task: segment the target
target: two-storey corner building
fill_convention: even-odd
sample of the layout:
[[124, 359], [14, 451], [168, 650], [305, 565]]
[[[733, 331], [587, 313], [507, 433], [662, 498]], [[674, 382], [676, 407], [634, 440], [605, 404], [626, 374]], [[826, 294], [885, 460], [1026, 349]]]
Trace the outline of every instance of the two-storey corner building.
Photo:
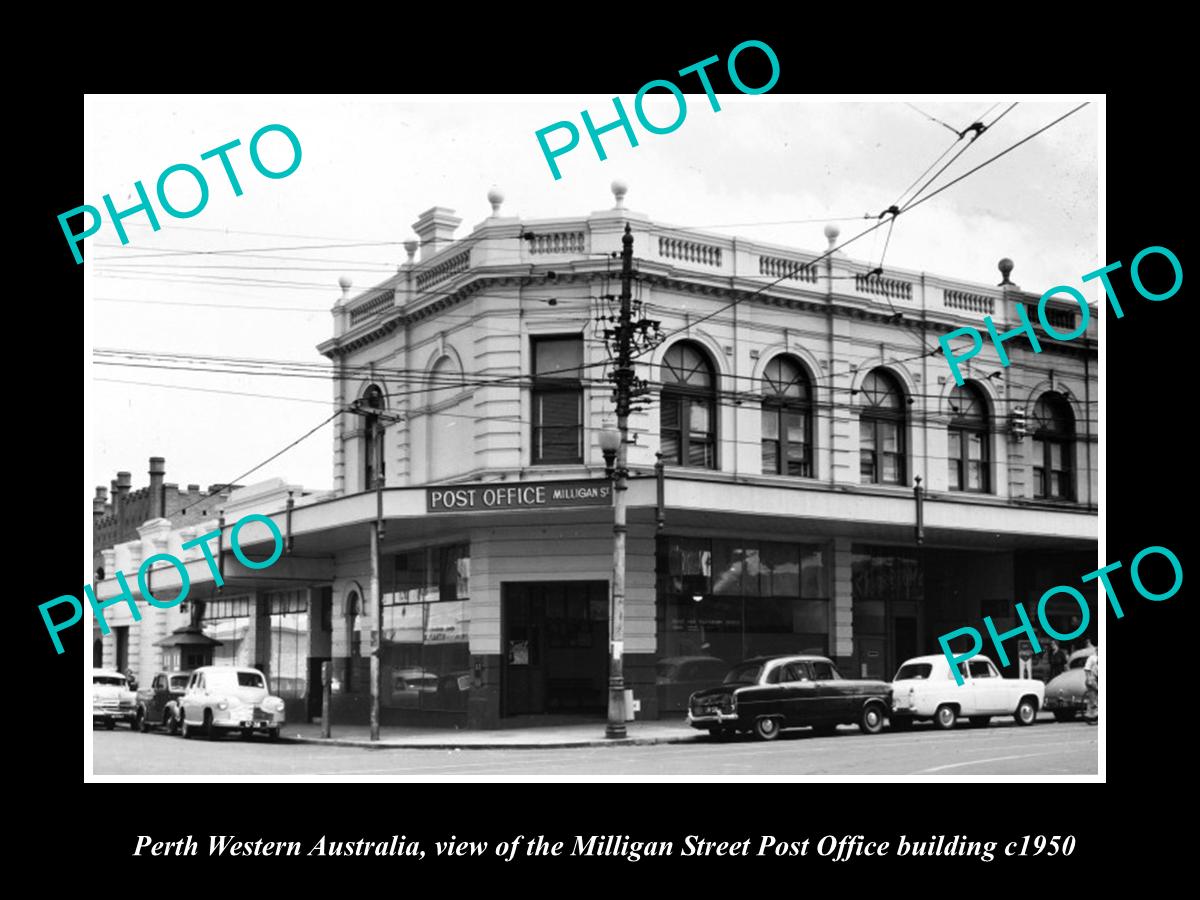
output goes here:
[[[991, 615], [1001, 631], [1016, 625], [1012, 606], [1097, 568], [1096, 316], [1079, 339], [1062, 343], [1040, 334], [1041, 354], [1020, 337], [1004, 344], [1012, 365], [1003, 368], [990, 344], [964, 367], [967, 383], [956, 386], [936, 337], [991, 315], [1000, 331], [1017, 326], [1022, 303], [1035, 323], [1039, 292], [1018, 289], [1004, 260], [998, 287], [890, 268], [882, 274], [836, 250], [837, 230], [826, 228], [830, 250], [805, 251], [658, 223], [623, 206], [624, 187], [615, 184], [616, 207], [577, 218], [527, 221], [502, 215], [502, 195], [491, 192], [492, 214], [461, 238], [453, 211], [436, 206], [418, 218], [406, 261], [390, 279], [359, 294], [343, 279], [331, 338], [318, 347], [335, 368], [334, 491], [272, 512], [291, 542], [289, 556], [265, 573], [235, 571], [255, 617], [276, 615], [261, 578], [287, 579], [311, 655], [306, 697], [317, 695], [320, 659], [335, 663], [334, 721], [366, 721], [370, 705], [370, 657], [379, 647], [382, 722], [489, 728], [532, 716], [605, 715], [614, 513], [600, 437], [614, 413], [606, 331], [619, 289], [621, 237], [628, 223], [634, 236], [635, 310], [660, 324], [663, 341], [635, 361], [650, 390], [630, 418], [624, 673], [645, 719], [681, 713], [689, 694], [747, 655], [813, 651], [833, 656], [847, 673], [888, 679], [903, 658], [938, 650], [936, 636]], [[1051, 303], [1050, 322], [1061, 333], [1072, 329], [1080, 310]], [[1078, 611], [1069, 600], [1048, 610], [1059, 631], [1070, 631]], [[917, 542], [916, 478], [923, 488], [923, 541]], [[372, 566], [370, 532], [382, 521], [377, 566]], [[203, 583], [207, 567], [196, 557], [188, 572]]]
[[[853, 673], [888, 678], [902, 658], [937, 649], [936, 635], [991, 614], [1002, 628], [1016, 603], [1093, 569], [1096, 555], [1096, 326], [1071, 343], [1042, 339], [1042, 353], [1011, 339], [1006, 369], [990, 347], [969, 363], [969, 381], [958, 388], [937, 348], [937, 336], [991, 315], [1001, 329], [1017, 325], [1016, 306], [1026, 304], [1035, 323], [1038, 297], [1011, 284], [1006, 260], [998, 288], [890, 268], [882, 277], [841, 253], [803, 252], [656, 223], [623, 207], [619, 186], [616, 208], [573, 220], [521, 221], [503, 216], [493, 192], [493, 215], [457, 241], [452, 210], [432, 208], [413, 225], [421, 241], [397, 276], [361, 295], [346, 293], [335, 309], [335, 336], [319, 348], [338, 368], [337, 399], [365, 411], [343, 416], [334, 438], [334, 488], [348, 498], [370, 489], [381, 439], [385, 493], [405, 496], [412, 518], [388, 519], [380, 566], [385, 694], [397, 709], [466, 713], [474, 725], [520, 714], [603, 710], [612, 547], [610, 495], [560, 504], [575, 482], [605, 484], [598, 436], [613, 411], [604, 325], [619, 287], [615, 257], [626, 222], [635, 233], [635, 300], [667, 337], [638, 367], [653, 393], [631, 420], [626, 675], [646, 717], [681, 709], [689, 691], [729, 663], [756, 653], [814, 651], [829, 653]], [[334, 596], [335, 656], [366, 672], [366, 541], [339, 557]], [[1053, 305], [1049, 320], [1060, 333], [1072, 330], [1078, 309]], [[922, 544], [915, 541], [917, 477], [925, 489]], [[1077, 608], [1050, 609], [1064, 632]], [[665, 467], [662, 503], [653, 471], [659, 452]], [[375, 408], [397, 419], [379, 429]]]

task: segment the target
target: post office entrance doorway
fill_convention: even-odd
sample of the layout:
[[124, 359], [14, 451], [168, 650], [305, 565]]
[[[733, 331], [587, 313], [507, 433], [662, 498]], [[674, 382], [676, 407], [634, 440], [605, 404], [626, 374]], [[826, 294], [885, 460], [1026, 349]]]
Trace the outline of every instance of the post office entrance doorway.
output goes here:
[[608, 655], [608, 582], [601, 581], [503, 583], [502, 587], [502, 717], [548, 713], [604, 714], [607, 705]]

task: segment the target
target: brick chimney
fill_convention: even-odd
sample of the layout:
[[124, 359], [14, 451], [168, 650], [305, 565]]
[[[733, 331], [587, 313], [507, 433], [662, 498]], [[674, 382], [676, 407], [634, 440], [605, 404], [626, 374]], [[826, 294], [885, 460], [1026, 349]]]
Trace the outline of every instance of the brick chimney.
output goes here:
[[106, 513], [108, 489], [102, 486], [95, 486], [96, 493], [93, 502], [93, 511], [94, 521], [102, 518]]
[[454, 215], [454, 210], [442, 207], [433, 207], [419, 215], [418, 220], [412, 225], [413, 231], [419, 236], [421, 245], [420, 258], [424, 260], [447, 247], [462, 219]]
[[165, 459], [161, 457], [150, 457], [149, 462], [149, 498], [150, 502], [148, 519], [160, 518], [164, 516], [164, 497]]
[[127, 471], [118, 471], [116, 482], [113, 482], [114, 488], [114, 512], [119, 516], [124, 504], [125, 496], [130, 492], [131, 486], [131, 473]]

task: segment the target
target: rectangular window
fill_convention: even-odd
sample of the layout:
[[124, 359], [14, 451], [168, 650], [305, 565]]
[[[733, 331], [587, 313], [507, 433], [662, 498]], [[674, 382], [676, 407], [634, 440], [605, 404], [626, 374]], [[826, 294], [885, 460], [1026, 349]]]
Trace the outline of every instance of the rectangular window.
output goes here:
[[715, 449], [710, 401], [706, 399], [687, 399], [689, 428], [688, 443], [688, 458], [687, 465], [696, 467], [715, 468]]
[[779, 416], [776, 409], [770, 408], [763, 410], [762, 419], [762, 465], [764, 474], [778, 474], [780, 470]]
[[578, 336], [567, 337], [535, 338], [532, 345], [534, 384], [532, 395], [533, 419], [533, 463], [581, 463], [583, 459], [582, 423], [583, 419], [583, 394], [580, 380], [583, 361], [583, 339]]
[[948, 469], [948, 486], [950, 490], [962, 490], [961, 449], [961, 432], [952, 429], [948, 434], [948, 451], [947, 455]]
[[811, 476], [811, 468], [809, 460], [807, 441], [807, 415], [799, 412], [784, 412], [783, 417], [787, 443], [787, 475], [806, 477]]
[[876, 480], [875, 443], [875, 432], [874, 423], [868, 420], [862, 420], [860, 426], [860, 471], [863, 482], [871, 483]]

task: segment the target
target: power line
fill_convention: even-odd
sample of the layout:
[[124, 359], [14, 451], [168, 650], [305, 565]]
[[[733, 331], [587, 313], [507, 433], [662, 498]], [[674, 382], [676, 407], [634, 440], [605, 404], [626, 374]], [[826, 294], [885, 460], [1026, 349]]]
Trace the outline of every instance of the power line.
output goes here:
[[[1085, 102], [1059, 117], [975, 167], [922, 198], [911, 202], [891, 217], [893, 218], [916, 207], [1027, 142], [1089, 104]], [[702, 322], [779, 283], [796, 272], [790, 272], [761, 287], [742, 298], [735, 298], [729, 303], [675, 331], [663, 336], [664, 341], [679, 333]], [[825, 251], [813, 260], [798, 267], [795, 271], [811, 268], [824, 259], [882, 226], [885, 222], [882, 219], [853, 237]]]
[[927, 119], [946, 128], [956, 135], [960, 133], [952, 126], [941, 120], [936, 118], [917, 107], [914, 104], [906, 102], [905, 105], [909, 107]]
[[208, 492], [182, 508], [178, 512], [182, 514], [192, 507], [218, 493], [225, 488], [238, 482], [262, 468], [315, 433], [343, 412], [343, 410], [339, 409], [310, 430], [265, 460], [238, 476]]

